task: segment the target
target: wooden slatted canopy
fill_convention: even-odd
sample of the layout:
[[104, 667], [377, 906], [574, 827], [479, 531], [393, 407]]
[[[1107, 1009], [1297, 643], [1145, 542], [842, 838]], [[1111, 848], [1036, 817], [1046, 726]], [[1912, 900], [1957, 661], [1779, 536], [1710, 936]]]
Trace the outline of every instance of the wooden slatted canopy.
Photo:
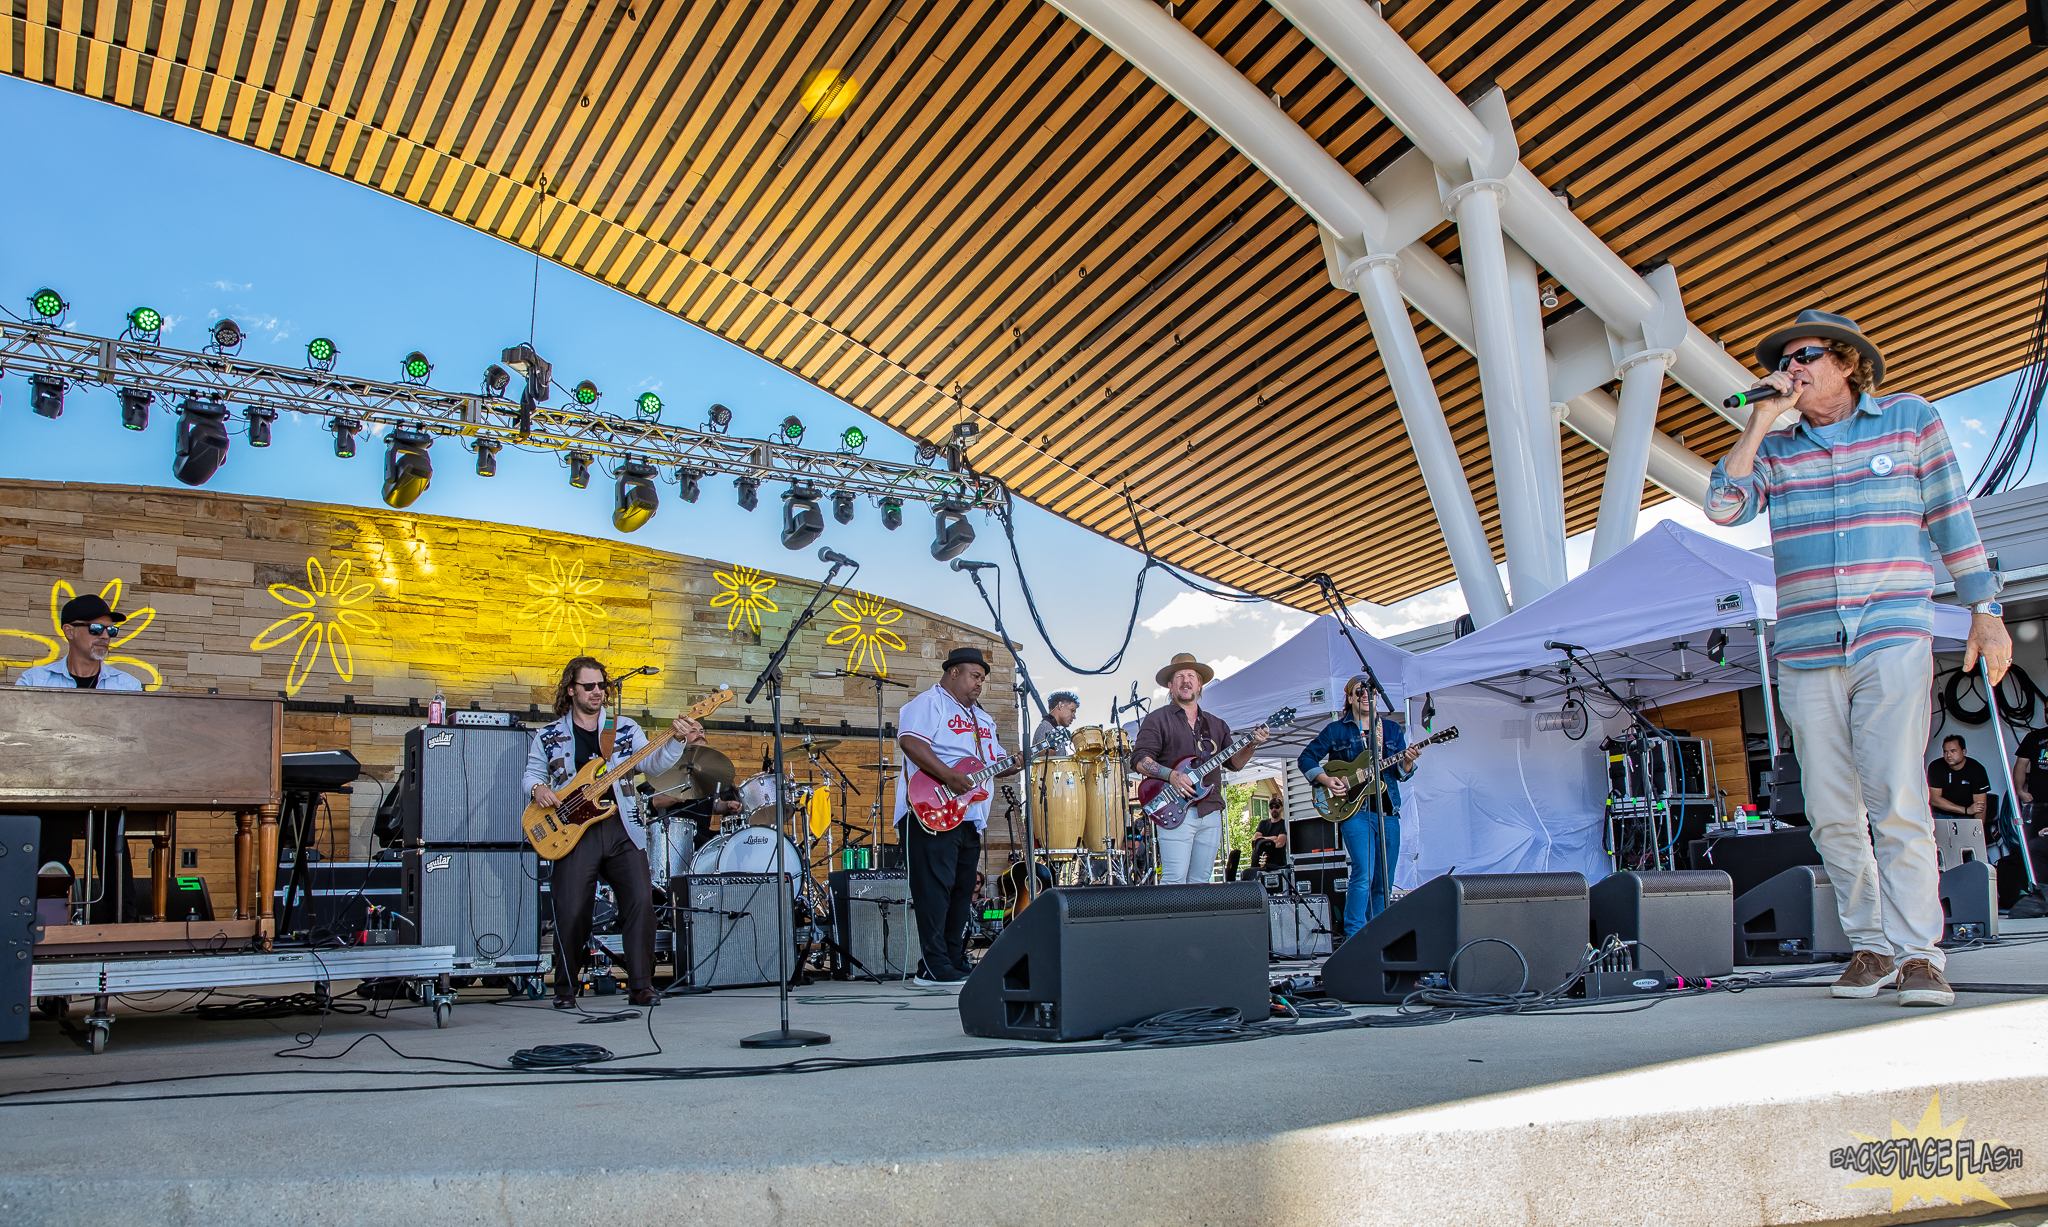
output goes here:
[[[730, 339], [917, 438], [937, 439], [966, 417], [985, 427], [973, 461], [1057, 514], [1134, 545], [1126, 488], [1157, 554], [1211, 579], [1269, 593], [1326, 569], [1350, 595], [1392, 601], [1452, 576], [1361, 307], [1327, 280], [1313, 224], [1254, 167], [1142, 74], [1038, 0], [495, 0], [13, 0], [0, 71], [190, 125], [343, 176], [531, 249]], [[2028, 48], [2023, 0], [1933, 6], [1894, 1], [1391, 0], [1385, 16], [1455, 90], [1495, 81], [1507, 91], [1525, 162], [1628, 262], [1676, 264], [1692, 320], [1745, 360], [1758, 336], [1810, 304], [1852, 314], [1887, 349], [1890, 388], [1942, 395], [2019, 364], [2048, 238], [2048, 54]], [[1194, 0], [1176, 14], [1355, 173], [1367, 178], [1408, 147], [1359, 89], [1259, 0]], [[1474, 362], [1418, 319], [1446, 413], [1496, 549], [1500, 539]], [[1732, 427], [1672, 387], [1659, 424], [1710, 461], [1733, 439]], [[1568, 433], [1564, 457], [1570, 530], [1592, 526], [1604, 456]], [[842, 92], [806, 109], [802, 94], [828, 68], [858, 83], [849, 106]], [[1456, 234], [1445, 226], [1430, 241], [1455, 261]]]

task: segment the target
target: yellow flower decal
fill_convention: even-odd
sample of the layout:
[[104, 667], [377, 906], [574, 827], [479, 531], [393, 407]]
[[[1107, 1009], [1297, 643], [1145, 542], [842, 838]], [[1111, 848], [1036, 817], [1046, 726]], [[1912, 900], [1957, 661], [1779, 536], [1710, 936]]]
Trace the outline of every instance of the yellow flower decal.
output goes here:
[[604, 619], [608, 616], [602, 606], [588, 598], [602, 587], [602, 579], [583, 579], [583, 561], [576, 560], [566, 564], [552, 554], [548, 557], [549, 575], [528, 574], [525, 578], [530, 588], [540, 595], [517, 611], [516, 616], [523, 620], [542, 620], [542, 647], [552, 647], [559, 637], [568, 637], [581, 651], [587, 644], [586, 620]]
[[743, 618], [748, 622], [752, 631], [758, 635], [761, 628], [760, 613], [765, 612], [778, 612], [778, 607], [766, 594], [776, 586], [777, 580], [749, 567], [736, 567], [733, 572], [714, 571], [714, 577], [725, 590], [711, 600], [712, 608], [729, 607], [727, 630], [736, 629]]
[[[0, 665], [31, 667], [54, 663], [65, 655], [65, 643], [60, 619], [62, 606], [78, 595], [68, 582], [59, 580], [52, 585], [49, 602], [50, 617], [55, 638], [32, 632], [0, 628]], [[154, 621], [154, 607], [145, 607], [129, 614], [122, 626], [120, 635], [112, 641], [105, 663], [116, 666], [130, 666], [146, 674], [144, 690], [154, 690], [162, 686], [162, 676], [156, 668], [137, 658], [113, 655], [113, 651], [135, 639]], [[41, 650], [34, 659], [18, 658], [6, 650], [8, 639], [24, 640], [40, 646]], [[124, 581], [112, 579], [99, 592], [109, 608], [118, 611]]]
[[348, 607], [369, 599], [374, 586], [368, 582], [354, 582], [353, 563], [343, 560], [330, 575], [316, 558], [308, 558], [306, 566], [307, 587], [280, 583], [269, 585], [269, 592], [282, 603], [299, 610], [269, 625], [250, 642], [250, 650], [259, 652], [298, 641], [285, 686], [287, 695], [296, 695], [319, 660], [324, 645], [334, 669], [343, 681], [352, 680], [354, 663], [350, 633], [375, 634], [382, 628], [368, 613]]
[[871, 660], [875, 673], [887, 677], [886, 647], [901, 651], [907, 650], [907, 643], [888, 627], [905, 616], [903, 609], [886, 607], [874, 597], [856, 593], [851, 601], [841, 597], [833, 600], [833, 608], [846, 623], [831, 631], [826, 640], [828, 645], [850, 644], [845, 668], [849, 671], [862, 670]]

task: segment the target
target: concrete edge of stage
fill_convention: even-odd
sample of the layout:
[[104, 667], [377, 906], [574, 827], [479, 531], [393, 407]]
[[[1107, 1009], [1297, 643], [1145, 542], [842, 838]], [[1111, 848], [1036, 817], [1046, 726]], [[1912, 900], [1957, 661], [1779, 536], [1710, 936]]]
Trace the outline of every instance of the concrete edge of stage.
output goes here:
[[[694, 1167], [684, 1154], [671, 1166], [563, 1172], [550, 1157], [577, 1144], [536, 1131], [530, 1169], [323, 1180], [185, 1180], [169, 1170], [123, 1180], [0, 1179], [0, 1222], [169, 1225], [264, 1221], [286, 1211], [301, 1224], [419, 1224], [676, 1222], [886, 1224], [933, 1221], [1183, 1223], [1597, 1223], [1716, 1227], [1925, 1221], [1995, 1213], [1992, 1202], [1913, 1202], [1895, 1216], [1887, 1190], [1844, 1188], [1859, 1176], [1830, 1166], [1830, 1150], [1915, 1127], [1937, 1093], [1942, 1126], [1966, 1118], [1959, 1136], [2022, 1148], [2023, 1167], [1984, 1175], [1984, 1185], [2014, 1208], [2048, 1204], [2048, 1001], [2032, 1000], [1978, 1009], [1911, 1016], [1873, 1027], [1354, 1121], [1233, 1141], [1006, 1151], [986, 1146], [913, 1162]], [[857, 1100], [827, 1128], [856, 1128]]]

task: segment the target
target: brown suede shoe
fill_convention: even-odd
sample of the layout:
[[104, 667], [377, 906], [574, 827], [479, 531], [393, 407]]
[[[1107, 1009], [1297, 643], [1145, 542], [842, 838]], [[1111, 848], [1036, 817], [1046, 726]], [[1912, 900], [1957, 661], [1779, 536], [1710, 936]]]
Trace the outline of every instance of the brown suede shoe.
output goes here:
[[1900, 967], [1898, 976], [1899, 1004], [1903, 1006], [1927, 1006], [1944, 1007], [1953, 1004], [1954, 994], [1940, 970], [1934, 968], [1929, 960], [1923, 958], [1907, 959]]
[[1876, 996], [1881, 987], [1892, 982], [1895, 974], [1894, 960], [1889, 956], [1870, 951], [1855, 951], [1846, 970], [1831, 988], [1832, 996], [1839, 998], [1870, 998]]

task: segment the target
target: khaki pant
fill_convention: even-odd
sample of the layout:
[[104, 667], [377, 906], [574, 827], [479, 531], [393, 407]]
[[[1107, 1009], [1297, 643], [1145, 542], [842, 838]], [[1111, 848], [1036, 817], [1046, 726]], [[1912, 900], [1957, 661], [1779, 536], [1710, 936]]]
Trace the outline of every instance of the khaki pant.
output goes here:
[[1779, 691], [1784, 715], [1794, 734], [1808, 821], [1836, 894], [1842, 929], [1854, 948], [1903, 959], [1926, 958], [1937, 970], [1945, 966], [1937, 860], [1923, 759], [1931, 722], [1932, 645], [1923, 642], [1877, 650], [1855, 665], [1811, 669], [1779, 668]]

